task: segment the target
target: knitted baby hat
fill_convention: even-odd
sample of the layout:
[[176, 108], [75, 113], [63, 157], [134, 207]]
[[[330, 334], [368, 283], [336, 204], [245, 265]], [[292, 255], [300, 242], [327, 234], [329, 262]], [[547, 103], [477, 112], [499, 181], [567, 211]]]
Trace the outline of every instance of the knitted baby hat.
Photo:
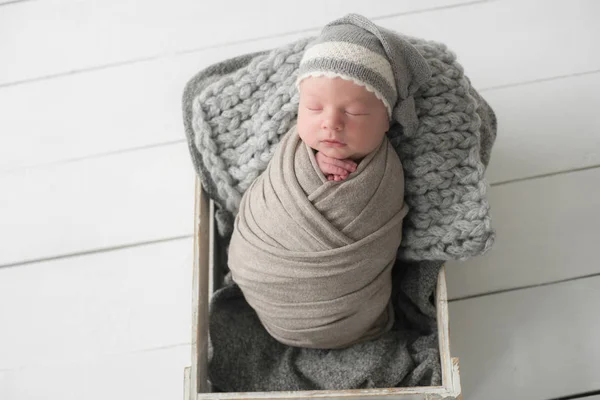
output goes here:
[[431, 71], [426, 61], [421, 55], [405, 38], [394, 32], [376, 25], [365, 17], [357, 14], [349, 14], [326, 25], [318, 36], [305, 51], [298, 70], [297, 87], [303, 79], [313, 76], [339, 77], [359, 84], [375, 94], [386, 106], [390, 118], [401, 123], [405, 129], [414, 130], [418, 122], [414, 106], [412, 95], [420, 85], [431, 77]]
[[298, 84], [304, 79], [311, 76], [339, 77], [365, 87], [384, 103], [391, 119], [392, 108], [398, 98], [392, 68], [380, 41], [371, 33], [355, 25], [344, 24], [340, 25], [326, 26], [320, 35], [305, 52], [299, 66]]

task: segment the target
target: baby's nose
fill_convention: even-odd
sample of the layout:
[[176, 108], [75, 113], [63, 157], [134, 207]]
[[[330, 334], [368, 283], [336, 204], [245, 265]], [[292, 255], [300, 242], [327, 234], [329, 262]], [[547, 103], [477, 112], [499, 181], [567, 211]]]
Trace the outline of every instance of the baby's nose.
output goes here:
[[342, 129], [343, 125], [343, 119], [339, 112], [335, 111], [334, 112], [330, 112], [325, 115], [322, 121], [322, 129], [327, 130], [332, 130], [337, 131]]

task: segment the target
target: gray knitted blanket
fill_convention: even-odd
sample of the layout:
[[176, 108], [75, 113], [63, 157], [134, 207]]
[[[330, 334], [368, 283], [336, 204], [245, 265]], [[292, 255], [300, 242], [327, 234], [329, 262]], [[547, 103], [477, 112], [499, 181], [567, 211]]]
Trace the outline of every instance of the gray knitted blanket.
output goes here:
[[[467, 258], [485, 253], [493, 243], [494, 233], [491, 227], [484, 174], [496, 133], [496, 120], [493, 111], [472, 87], [453, 53], [443, 44], [411, 38], [406, 38], [427, 59], [433, 76], [414, 96], [419, 123], [415, 132], [406, 135], [399, 124], [393, 125], [387, 135], [402, 161], [405, 174], [405, 200], [410, 210], [404, 221], [402, 242], [393, 272], [394, 286], [392, 296], [396, 317], [394, 328], [381, 338], [344, 349], [328, 350], [297, 348], [278, 343], [266, 332], [236, 284], [227, 279], [211, 300], [210, 318], [211, 354], [208, 374], [216, 390], [235, 391], [337, 389], [426, 385], [439, 385], [441, 380], [434, 305], [432, 301], [438, 271], [444, 260]], [[183, 100], [184, 124], [193, 163], [204, 189], [217, 206], [219, 273], [227, 273], [227, 247], [242, 194], [267, 166], [281, 138], [296, 121], [298, 94], [293, 84], [300, 59], [311, 37], [273, 50], [240, 56], [214, 65], [198, 73], [186, 86]]]

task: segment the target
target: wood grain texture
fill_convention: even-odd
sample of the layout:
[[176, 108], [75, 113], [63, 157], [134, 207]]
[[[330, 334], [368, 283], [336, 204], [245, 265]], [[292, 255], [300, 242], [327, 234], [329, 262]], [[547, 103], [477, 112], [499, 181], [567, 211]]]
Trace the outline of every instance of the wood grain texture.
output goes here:
[[446, 280], [445, 267], [442, 267], [438, 276], [438, 280], [435, 292], [436, 300], [436, 307], [437, 315], [436, 315], [438, 331], [439, 352], [440, 356], [442, 379], [442, 386], [448, 389], [451, 393], [460, 394], [460, 388], [455, 390], [452, 370], [452, 355], [450, 349], [450, 345], [448, 313], [448, 304]]
[[24, 170], [0, 175], [0, 187], [11, 188], [0, 193], [0, 243], [8, 243], [0, 253], [0, 266], [8, 264], [49, 257], [187, 235], [191, 236], [193, 231], [194, 171], [187, 148], [184, 144], [174, 145], [89, 159], [48, 167]]
[[0, 15], [0, 57], [13, 62], [0, 64], [0, 84], [32, 79], [80, 70], [125, 63], [132, 60], [149, 59], [202, 48], [310, 29], [317, 29], [328, 22], [349, 12], [356, 12], [372, 18], [431, 9], [438, 7], [469, 2], [465, 0], [423, 0], [419, 2], [400, 0], [389, 2], [366, 2], [359, 0], [322, 2], [318, 0], [308, 0], [293, 7], [277, 0], [262, 1], [259, 7], [256, 3], [241, 1], [198, 2], [193, 0], [155, 1], [145, 3], [141, 8], [136, 0], [112, 0], [99, 3], [84, 1], [44, 0], [6, 8]]
[[192, 238], [164, 243], [39, 263], [12, 268], [0, 269], [0, 314], [3, 318], [0, 333], [0, 370], [9, 370], [49, 364], [74, 362], [117, 354], [123, 354], [191, 342], [191, 305]]
[[209, 304], [213, 292], [210, 288], [209, 279], [210, 273], [215, 267], [211, 256], [213, 252], [214, 240], [213, 236], [214, 206], [209, 199], [206, 193], [202, 190], [200, 181], [196, 178], [195, 193], [194, 236], [194, 252], [192, 294], [192, 344], [190, 388], [194, 394], [211, 392], [211, 387], [208, 378], [209, 342]]
[[183, 345], [169, 348], [87, 360], [75, 363], [67, 362], [59, 362], [0, 372], [0, 393], [2, 400], [100, 400], [113, 399], [117, 400], [134, 399], [153, 400], [182, 399], [184, 394], [183, 377], [184, 366], [189, 365], [190, 345]]
[[596, 252], [600, 235], [600, 201], [600, 168], [592, 169], [492, 187], [489, 193], [492, 215], [492, 223], [497, 231], [496, 243], [488, 254], [463, 262], [447, 262], [448, 295], [452, 299], [530, 285], [534, 285], [600, 273], [600, 264]]
[[600, 326], [597, 309], [600, 302], [600, 276], [542, 287], [516, 291], [450, 303], [450, 330], [453, 355], [458, 356], [460, 360], [463, 395], [465, 399], [503, 400], [508, 399], [538, 400], [556, 398], [584, 392], [600, 390], [600, 343], [597, 339]]
[[192, 394], [192, 391], [190, 391], [191, 387], [191, 382], [190, 384], [191, 379], [190, 377], [191, 371], [191, 367], [186, 367], [184, 371], [184, 400], [195, 400], [196, 396]]

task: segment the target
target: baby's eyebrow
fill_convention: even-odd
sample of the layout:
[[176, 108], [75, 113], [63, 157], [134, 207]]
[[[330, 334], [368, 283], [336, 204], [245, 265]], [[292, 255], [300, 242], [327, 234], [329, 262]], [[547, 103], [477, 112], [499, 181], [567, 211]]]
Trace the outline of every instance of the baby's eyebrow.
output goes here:
[[359, 98], [351, 99], [352, 100], [348, 101], [348, 105], [356, 105], [368, 107], [370, 106], [372, 102], [368, 99], [367, 99], [360, 97]]
[[303, 97], [307, 97], [320, 99], [319, 93], [317, 92], [308, 92], [304, 91], [306, 92], [301, 92], [301, 94]]

